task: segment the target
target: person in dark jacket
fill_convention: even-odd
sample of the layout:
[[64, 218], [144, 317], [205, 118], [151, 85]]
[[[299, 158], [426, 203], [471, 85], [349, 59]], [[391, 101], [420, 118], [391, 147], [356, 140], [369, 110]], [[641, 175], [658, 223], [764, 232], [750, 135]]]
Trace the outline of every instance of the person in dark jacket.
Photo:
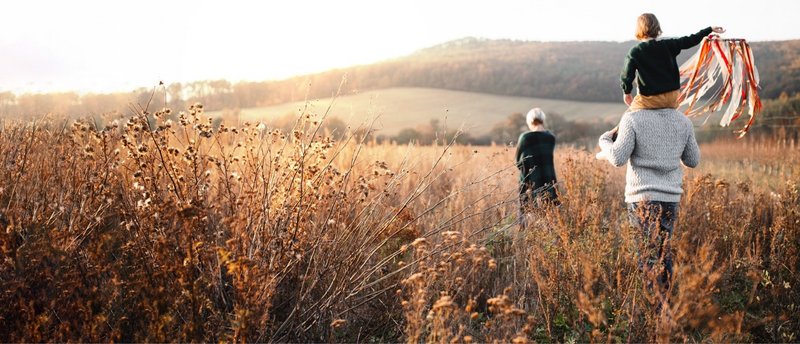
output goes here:
[[557, 182], [553, 159], [556, 138], [552, 133], [545, 129], [545, 114], [540, 108], [534, 108], [527, 113], [526, 122], [531, 130], [521, 134], [519, 138], [515, 157], [517, 166], [520, 171], [520, 225], [524, 230], [527, 226], [526, 214], [533, 208], [539, 206], [543, 202], [558, 202], [555, 186]]
[[[723, 27], [707, 27], [694, 34], [680, 38], [658, 39], [662, 32], [658, 20], [653, 13], [644, 13], [638, 17], [637, 22], [636, 37], [640, 42], [630, 49], [626, 57], [621, 75], [621, 84], [624, 102], [630, 107], [629, 112], [641, 109], [677, 108], [680, 85], [680, 78], [679, 69], [676, 58], [681, 51], [695, 46], [712, 33], [725, 33]], [[634, 99], [632, 94], [634, 78], [638, 87], [638, 93]]]

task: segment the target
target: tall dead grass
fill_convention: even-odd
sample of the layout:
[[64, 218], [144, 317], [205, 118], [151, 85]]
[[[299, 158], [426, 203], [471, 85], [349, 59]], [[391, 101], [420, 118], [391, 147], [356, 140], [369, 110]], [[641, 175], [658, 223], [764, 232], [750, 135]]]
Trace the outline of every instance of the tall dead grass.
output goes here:
[[791, 182], [769, 195], [750, 184], [701, 175], [687, 179], [673, 243], [676, 273], [664, 307], [636, 263], [645, 241], [626, 223], [620, 172], [594, 160], [588, 152], [563, 147], [556, 153], [562, 205], [532, 210], [530, 228], [521, 231], [517, 223], [516, 172], [509, 147], [466, 147], [442, 142], [432, 147], [377, 145], [361, 135], [368, 127], [356, 128], [336, 141], [320, 128], [325, 115], [303, 114], [290, 132], [251, 123], [224, 123], [216, 128], [196, 104], [184, 113], [139, 110], [136, 116], [99, 125], [94, 122], [51, 119], [5, 124], [0, 132], [0, 246], [3, 256], [0, 266], [0, 341], [399, 341], [417, 342], [636, 341], [796, 341], [800, 332], [797, 318], [800, 188]]

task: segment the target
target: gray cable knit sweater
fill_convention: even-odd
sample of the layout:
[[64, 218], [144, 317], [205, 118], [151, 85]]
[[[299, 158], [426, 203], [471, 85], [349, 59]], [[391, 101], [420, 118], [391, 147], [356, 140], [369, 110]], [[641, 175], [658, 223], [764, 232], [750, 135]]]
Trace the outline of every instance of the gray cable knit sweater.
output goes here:
[[671, 109], [648, 109], [625, 113], [621, 119], [617, 139], [613, 140], [610, 130], [599, 138], [599, 146], [613, 165], [618, 167], [628, 162], [626, 176], [625, 201], [629, 203], [647, 200], [667, 202], [679, 202], [682, 192], [682, 182], [683, 172], [681, 168], [681, 162], [688, 167], [696, 167], [700, 160], [700, 153], [691, 121], [681, 112]]

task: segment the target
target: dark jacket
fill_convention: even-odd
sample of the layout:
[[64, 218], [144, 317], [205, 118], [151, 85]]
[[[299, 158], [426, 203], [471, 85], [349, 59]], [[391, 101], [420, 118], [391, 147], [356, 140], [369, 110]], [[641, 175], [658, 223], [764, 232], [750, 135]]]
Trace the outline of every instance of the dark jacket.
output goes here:
[[554, 199], [556, 196], [554, 187], [546, 187], [551, 186], [557, 182], [553, 159], [553, 154], [555, 146], [556, 140], [554, 135], [548, 131], [529, 131], [520, 135], [516, 152], [516, 160], [520, 173], [521, 193], [525, 193], [530, 190]]

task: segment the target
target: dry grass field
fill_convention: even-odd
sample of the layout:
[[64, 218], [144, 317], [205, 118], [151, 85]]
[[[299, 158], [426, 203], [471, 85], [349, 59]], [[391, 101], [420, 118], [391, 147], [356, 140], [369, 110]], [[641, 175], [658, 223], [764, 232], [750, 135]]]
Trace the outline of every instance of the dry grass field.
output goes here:
[[103, 125], [47, 119], [23, 123], [3, 122], [0, 138], [0, 342], [83, 341], [162, 342], [166, 341], [439, 342], [640, 342], [649, 341], [728, 342], [734, 341], [791, 342], [800, 340], [800, 274], [800, 193], [797, 150], [777, 144], [752, 147], [747, 141], [705, 146], [700, 170], [687, 175], [674, 242], [675, 273], [667, 304], [657, 311], [657, 296], [636, 264], [644, 242], [628, 225], [622, 198], [624, 171], [593, 159], [593, 153], [561, 146], [556, 155], [562, 205], [536, 210], [530, 229], [521, 232], [517, 223], [517, 178], [511, 146], [475, 147], [441, 144], [426, 147], [373, 144], [354, 134], [334, 141], [318, 128], [324, 117], [303, 115], [290, 133], [252, 123], [226, 124], [214, 130], [198, 105], [185, 114], [162, 110]]
[[702, 145], [702, 151], [704, 160], [694, 173], [710, 173], [718, 177], [747, 183], [761, 190], [778, 191], [785, 187], [787, 181], [796, 180], [800, 172], [800, 149], [799, 142], [789, 139], [772, 138], [770, 139], [745, 137], [741, 140], [720, 140]]

